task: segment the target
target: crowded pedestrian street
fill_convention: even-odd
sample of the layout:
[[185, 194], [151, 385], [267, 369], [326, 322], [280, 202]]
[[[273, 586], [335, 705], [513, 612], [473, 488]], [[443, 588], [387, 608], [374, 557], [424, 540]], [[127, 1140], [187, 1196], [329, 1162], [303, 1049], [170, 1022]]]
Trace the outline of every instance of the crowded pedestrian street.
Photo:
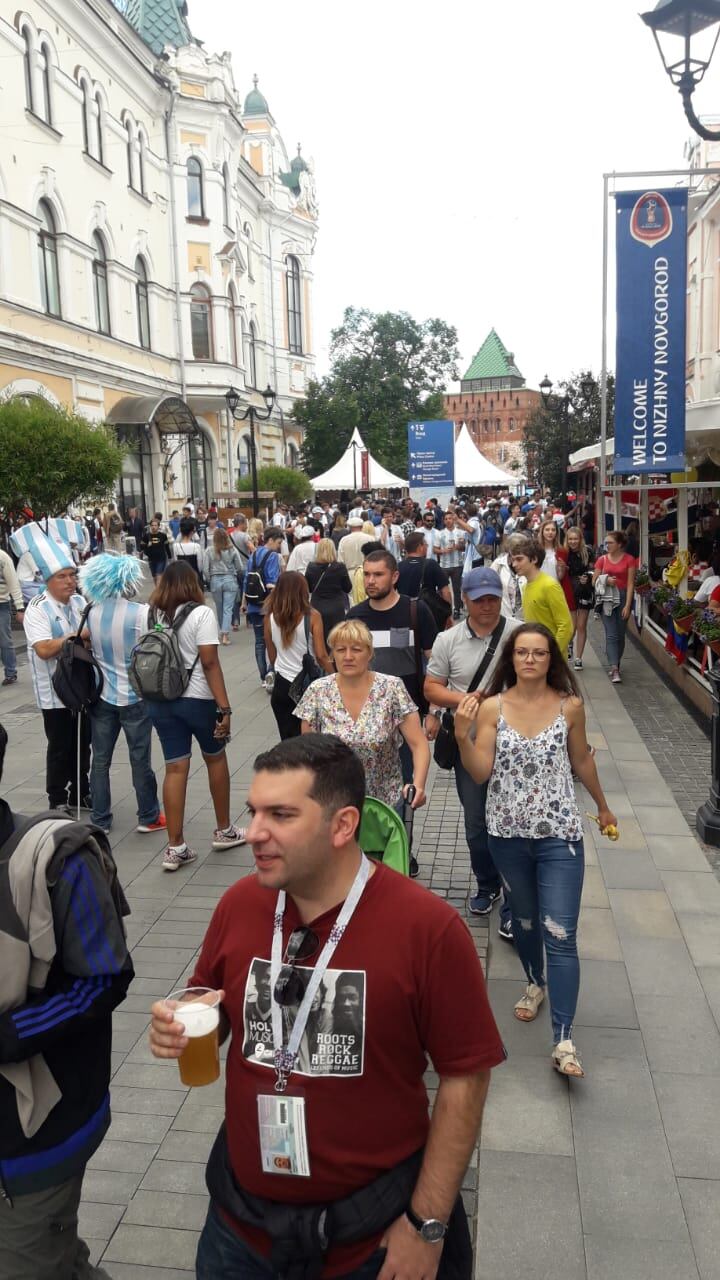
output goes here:
[[[598, 770], [621, 835], [613, 844], [585, 820], [586, 871], [579, 931], [582, 978], [576, 1025], [589, 1078], [571, 1082], [549, 1070], [547, 1014], [528, 1027], [511, 1016], [522, 973], [514, 948], [497, 937], [497, 916], [466, 918], [487, 975], [491, 1002], [509, 1057], [493, 1074], [479, 1152], [474, 1154], [461, 1191], [472, 1222], [476, 1280], [511, 1274], [546, 1280], [562, 1255], [564, 1280], [712, 1280], [717, 1275], [720, 1127], [716, 1103], [720, 1080], [720, 885], [628, 713], [593, 652], [588, 651], [581, 683]], [[164, 836], [135, 833], [136, 814], [126, 750], [121, 740], [112, 765], [114, 823], [110, 840], [132, 913], [127, 922], [136, 976], [127, 997], [113, 1015], [112, 1126], [85, 1173], [79, 1226], [92, 1254], [114, 1280], [179, 1280], [194, 1273], [197, 1242], [206, 1214], [205, 1164], [223, 1114], [224, 1080], [194, 1091], [181, 1085], [175, 1064], [154, 1059], [148, 1046], [149, 1006], [189, 977], [212, 912], [227, 887], [250, 872], [254, 860], [247, 845], [218, 853], [208, 847], [212, 816], [203, 762], [194, 758], [187, 793], [186, 836], [198, 853], [197, 863], [169, 877], [158, 862]], [[417, 812], [413, 842], [422, 882], [465, 916], [471, 876], [458, 799], [450, 775], [431, 767], [427, 806]], [[254, 757], [277, 739], [267, 693], [256, 683], [251, 632], [243, 628], [221, 655], [235, 716], [228, 754], [232, 779], [231, 819], [241, 823]], [[3, 696], [2, 719], [10, 738], [2, 793], [15, 810], [44, 810], [44, 734], [21, 653], [18, 683]], [[163, 767], [156, 740], [153, 763]], [[631, 662], [646, 662], [633, 646]]]

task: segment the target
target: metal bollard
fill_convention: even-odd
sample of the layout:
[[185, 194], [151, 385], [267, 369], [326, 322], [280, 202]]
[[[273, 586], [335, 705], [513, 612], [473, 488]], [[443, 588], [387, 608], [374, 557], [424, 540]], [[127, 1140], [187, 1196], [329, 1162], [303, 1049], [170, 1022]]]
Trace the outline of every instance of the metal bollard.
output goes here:
[[720, 847], [720, 665], [708, 672], [708, 678], [711, 684], [713, 703], [711, 738], [711, 782], [709, 799], [697, 810], [696, 821], [696, 829], [701, 840], [712, 847]]

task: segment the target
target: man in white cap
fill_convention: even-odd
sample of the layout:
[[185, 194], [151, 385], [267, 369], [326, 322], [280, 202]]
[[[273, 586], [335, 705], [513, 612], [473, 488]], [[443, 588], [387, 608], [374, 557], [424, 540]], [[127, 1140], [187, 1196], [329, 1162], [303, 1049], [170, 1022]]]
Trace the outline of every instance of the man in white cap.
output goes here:
[[297, 542], [290, 555], [287, 564], [287, 571], [295, 571], [305, 574], [308, 565], [315, 557], [316, 545], [313, 540], [315, 534], [315, 530], [312, 525], [306, 524], [296, 531]]
[[363, 564], [364, 558], [362, 549], [368, 540], [368, 535], [363, 532], [363, 519], [359, 516], [351, 515], [347, 522], [350, 532], [341, 539], [338, 549], [338, 558], [346, 567], [351, 578], [356, 570]]
[[[16, 553], [30, 552], [45, 582], [45, 590], [31, 600], [26, 609], [23, 622], [35, 697], [42, 714], [47, 744], [46, 767], [46, 784], [49, 807], [55, 809], [73, 807], [91, 808], [89, 781], [90, 751], [90, 733], [88, 717], [75, 715], [62, 704], [53, 687], [52, 680], [57, 658], [67, 636], [77, 633], [85, 602], [77, 592], [77, 572], [69, 548], [48, 538], [37, 524], [31, 523], [12, 534], [11, 544]], [[78, 796], [78, 731], [80, 735], [80, 791]]]

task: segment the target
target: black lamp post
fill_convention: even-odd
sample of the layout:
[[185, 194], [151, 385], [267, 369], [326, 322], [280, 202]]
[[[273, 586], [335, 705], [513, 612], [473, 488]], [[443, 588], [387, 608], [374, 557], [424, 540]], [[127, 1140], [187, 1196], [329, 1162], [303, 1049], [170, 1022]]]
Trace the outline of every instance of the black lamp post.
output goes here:
[[692, 96], [710, 66], [720, 35], [720, 0], [658, 0], [654, 10], [641, 15], [643, 20], [652, 31], [666, 72], [681, 95], [686, 116], [693, 130], [702, 138], [709, 141], [720, 141], [720, 131], [713, 131], [702, 125], [693, 109]]
[[275, 391], [268, 385], [262, 394], [266, 407], [265, 411], [258, 410], [250, 400], [243, 413], [238, 413], [238, 406], [241, 400], [241, 393], [234, 387], [229, 388], [225, 397], [228, 410], [233, 420], [238, 422], [250, 419], [250, 452], [253, 516], [257, 517], [259, 512], [255, 426], [255, 421], [267, 421], [271, 416], [276, 397]]
[[[562, 396], [552, 395], [553, 383], [546, 374], [539, 387], [545, 409], [552, 411], [559, 409], [562, 415], [563, 435], [562, 501], [566, 503], [567, 493], [567, 475], [569, 464], [570, 409], [575, 407], [575, 403], [569, 392]], [[591, 400], [595, 385], [593, 378], [586, 378], [581, 381], [581, 391], [586, 405]]]

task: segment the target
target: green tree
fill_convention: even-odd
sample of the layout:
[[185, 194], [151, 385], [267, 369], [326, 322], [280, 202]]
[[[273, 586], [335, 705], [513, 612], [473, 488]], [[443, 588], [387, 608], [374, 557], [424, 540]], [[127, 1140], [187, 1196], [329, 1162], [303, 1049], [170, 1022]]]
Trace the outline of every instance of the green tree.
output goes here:
[[108, 499], [121, 472], [124, 452], [110, 427], [93, 424], [79, 415], [35, 397], [31, 399], [13, 398], [0, 404], [0, 507], [10, 511], [26, 504], [37, 514], [59, 514], [81, 501], [102, 501]]
[[331, 371], [321, 382], [312, 382], [306, 399], [295, 404], [294, 417], [304, 427], [303, 466], [311, 476], [332, 467], [346, 447], [355, 427], [359, 427], [367, 447], [382, 464], [401, 474], [407, 474], [407, 422], [414, 418], [441, 417], [443, 388], [458, 377], [457, 363], [459, 356], [456, 330], [438, 318], [419, 322], [406, 313], [378, 313], [351, 307], [345, 311], [342, 325], [332, 332], [330, 352]]
[[[547, 409], [541, 406], [531, 415], [525, 429], [525, 447], [528, 458], [528, 471], [530, 478], [551, 489], [553, 495], [559, 495], [563, 488], [563, 472], [566, 455], [599, 441], [601, 429], [601, 401], [599, 380], [587, 369], [572, 376], [554, 388], [553, 402]], [[614, 375], [609, 372], [607, 385], [608, 395], [608, 438], [614, 434]], [[562, 405], [556, 402], [567, 394], [571, 397], [572, 406], [566, 423]], [[586, 399], [583, 393], [583, 383], [592, 383], [591, 395]]]
[[[307, 476], [301, 471], [277, 465], [268, 465], [257, 470], [257, 481], [258, 491], [275, 492], [279, 501], [284, 501], [291, 504], [304, 501], [312, 497], [312, 488]], [[244, 475], [238, 478], [238, 493], [252, 493], [252, 476]]]

